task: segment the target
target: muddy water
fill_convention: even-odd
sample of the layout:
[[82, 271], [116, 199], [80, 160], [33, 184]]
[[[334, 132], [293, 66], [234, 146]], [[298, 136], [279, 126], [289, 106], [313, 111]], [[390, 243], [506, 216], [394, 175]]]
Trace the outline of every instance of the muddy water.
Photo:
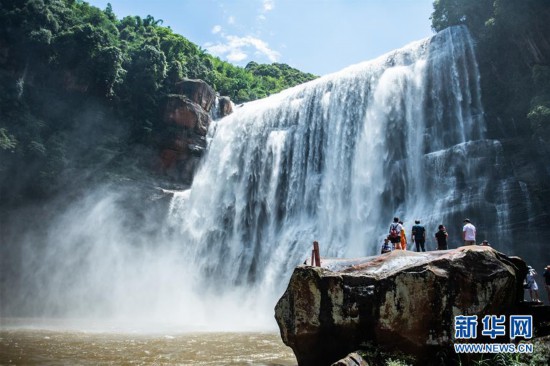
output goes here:
[[0, 332], [0, 365], [267, 365], [297, 365], [292, 350], [282, 343], [279, 334], [271, 332], [237, 333], [216, 333], [156, 334], [111, 333], [13, 328], [1, 327]]

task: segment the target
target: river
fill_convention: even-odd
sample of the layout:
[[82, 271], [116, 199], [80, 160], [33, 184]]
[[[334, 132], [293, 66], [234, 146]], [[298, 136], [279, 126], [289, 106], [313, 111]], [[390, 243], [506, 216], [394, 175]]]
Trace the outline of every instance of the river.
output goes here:
[[62, 324], [43, 329], [40, 325], [24, 325], [30, 323], [19, 319], [2, 319], [0, 331], [0, 365], [263, 365], [267, 366], [284, 365], [297, 365], [291, 349], [283, 344], [279, 334], [274, 332], [205, 332], [179, 333], [174, 330], [145, 333], [138, 330], [120, 332], [115, 329], [101, 331], [96, 329], [84, 330], [64, 329]]

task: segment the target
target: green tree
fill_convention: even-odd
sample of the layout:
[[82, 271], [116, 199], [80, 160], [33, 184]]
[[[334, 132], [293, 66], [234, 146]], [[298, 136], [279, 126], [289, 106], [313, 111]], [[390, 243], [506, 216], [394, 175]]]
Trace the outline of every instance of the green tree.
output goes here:
[[54, 192], [65, 172], [76, 167], [113, 166], [123, 157], [136, 160], [134, 152], [149, 149], [154, 153], [158, 146], [155, 137], [161, 135], [167, 124], [163, 123], [163, 105], [166, 95], [174, 92], [176, 83], [186, 77], [206, 80], [219, 94], [229, 96], [237, 103], [264, 97], [316, 77], [282, 64], [265, 65], [252, 63], [246, 68], [238, 67], [214, 57], [181, 35], [162, 25], [162, 20], [152, 17], [128, 16], [118, 20], [109, 3], [103, 11], [81, 0], [1, 0], [0, 8], [0, 170], [15, 179], [0, 181], [0, 196], [10, 191], [10, 197], [43, 197]]

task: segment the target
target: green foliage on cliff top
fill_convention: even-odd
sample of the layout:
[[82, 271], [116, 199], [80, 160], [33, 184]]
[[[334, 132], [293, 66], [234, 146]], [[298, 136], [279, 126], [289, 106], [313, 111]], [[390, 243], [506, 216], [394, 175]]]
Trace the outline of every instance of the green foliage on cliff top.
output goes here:
[[145, 150], [154, 148], [153, 131], [162, 127], [160, 110], [164, 96], [171, 93], [173, 85], [182, 78], [203, 79], [222, 95], [226, 95], [238, 103], [264, 97], [317, 77], [282, 64], [262, 65], [252, 63], [245, 68], [235, 66], [212, 56], [150, 15], [144, 18], [132, 15], [118, 20], [109, 5], [103, 10], [77, 0], [1, 0], [0, 5], [0, 173], [0, 195], [13, 197], [19, 194], [27, 197], [42, 196], [58, 187], [62, 175], [73, 177], [84, 168], [100, 172], [108, 164], [120, 165], [124, 156], [137, 156]]
[[[120, 20], [115, 17], [109, 4], [104, 11], [80, 1], [62, 0], [33, 0], [15, 1], [11, 0], [0, 3], [0, 18], [2, 25], [0, 30], [1, 48], [13, 71], [22, 71], [14, 65], [18, 62], [39, 64], [48, 69], [55, 68], [71, 72], [78, 81], [102, 96], [121, 96], [129, 80], [143, 76], [147, 78], [138, 87], [158, 89], [165, 83], [181, 77], [204, 79], [222, 95], [228, 95], [238, 103], [256, 99], [258, 95], [266, 96], [315, 78], [312, 74], [302, 72], [284, 64], [262, 65], [252, 63], [246, 68], [238, 67], [214, 57], [182, 36], [174, 33], [169, 27], [162, 27], [162, 22], [149, 15], [143, 19], [138, 16], [128, 16]], [[132, 70], [141, 69], [141, 74], [132, 74]]]

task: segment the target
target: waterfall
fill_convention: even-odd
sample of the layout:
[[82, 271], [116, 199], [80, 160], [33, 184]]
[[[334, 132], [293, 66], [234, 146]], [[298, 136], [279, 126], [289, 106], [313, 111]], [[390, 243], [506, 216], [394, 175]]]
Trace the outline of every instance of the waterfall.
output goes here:
[[[429, 247], [435, 247], [432, 237], [441, 222], [448, 227], [451, 247], [461, 245], [462, 218], [469, 217], [490, 240], [496, 240], [503, 220], [501, 199], [491, 186], [505, 184], [498, 169], [501, 151], [500, 142], [486, 139], [478, 71], [471, 37], [466, 27], [454, 27], [371, 61], [359, 64], [267, 98], [247, 104], [219, 122], [205, 158], [183, 203], [173, 203], [183, 237], [186, 256], [203, 275], [205, 289], [211, 287], [218, 291], [246, 287], [254, 296], [275, 299], [280, 295], [292, 269], [307, 258], [314, 240], [320, 241], [322, 257], [350, 257], [376, 254], [395, 214], [402, 218], [409, 233], [415, 219], [420, 219], [427, 229]], [[181, 196], [174, 196], [173, 201], [181, 200]]]
[[[504, 251], [511, 248], [509, 225], [515, 219], [508, 212], [526, 212], [530, 207], [511, 207], [511, 196], [525, 196], [525, 188], [506, 172], [500, 141], [487, 139], [476, 61], [471, 38], [465, 27], [454, 27], [380, 57], [243, 106], [230, 115], [213, 123], [208, 135], [208, 148], [190, 189], [182, 192], [152, 190], [144, 185], [118, 184], [96, 187], [73, 197], [31, 219], [26, 211], [10, 217], [8, 245], [0, 254], [9, 281], [0, 281], [0, 293], [5, 300], [0, 315], [87, 318], [115, 320], [134, 326], [139, 323], [164, 324], [181, 330], [275, 328], [272, 309], [285, 288], [293, 268], [308, 259], [314, 239], [320, 243], [321, 257], [353, 257], [377, 254], [394, 215], [403, 219], [408, 235], [415, 219], [420, 219], [427, 229], [427, 249], [435, 249], [433, 235], [441, 222], [448, 228], [451, 248], [461, 245], [462, 220], [467, 216], [478, 227], [478, 241], [488, 239]], [[165, 202], [166, 192], [172, 196], [169, 205]]]

